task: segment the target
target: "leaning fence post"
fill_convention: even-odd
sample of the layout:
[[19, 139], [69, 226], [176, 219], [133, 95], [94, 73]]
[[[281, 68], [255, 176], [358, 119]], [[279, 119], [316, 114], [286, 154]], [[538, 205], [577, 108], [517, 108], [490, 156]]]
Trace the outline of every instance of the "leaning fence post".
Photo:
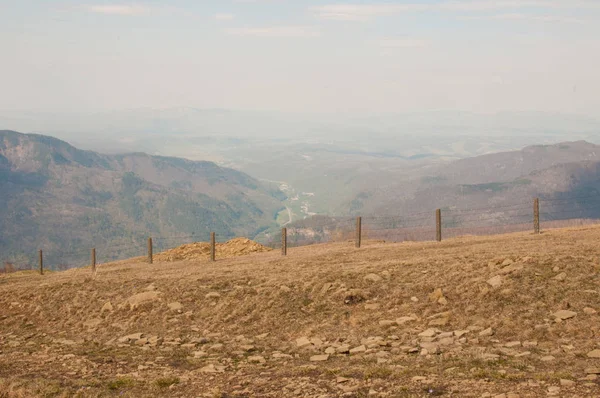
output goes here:
[[153, 245], [152, 238], [150, 237], [148, 238], [147, 249], [147, 254], [148, 258], [147, 260], [149, 264], [153, 264]]
[[285, 256], [287, 255], [287, 228], [282, 228], [281, 236], [282, 242], [282, 255]]
[[356, 222], [356, 229], [355, 242], [355, 246], [356, 248], [360, 248], [361, 247], [362, 233], [362, 219], [361, 217], [357, 217]]
[[442, 240], [442, 226], [441, 213], [441, 209], [437, 209], [436, 212], [436, 240], [439, 242], [443, 241]]
[[39, 250], [39, 271], [42, 276], [44, 274], [43, 265], [43, 251], [41, 250]]
[[95, 274], [96, 270], [96, 250], [97, 249], [93, 248], [91, 250], [91, 265], [92, 273]]
[[215, 260], [215, 245], [216, 247], [215, 238], [215, 233], [213, 232], [211, 232], [210, 237], [210, 258], [213, 263]]
[[536, 234], [540, 234], [540, 207], [539, 198], [535, 198], [534, 201], [534, 233]]

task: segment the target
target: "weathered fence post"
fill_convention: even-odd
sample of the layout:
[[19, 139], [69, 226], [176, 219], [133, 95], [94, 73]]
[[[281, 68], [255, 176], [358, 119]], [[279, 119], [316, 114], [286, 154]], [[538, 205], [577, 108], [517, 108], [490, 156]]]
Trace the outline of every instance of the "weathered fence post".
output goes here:
[[287, 255], [287, 228], [282, 228], [281, 236], [282, 242], [282, 255], [285, 256]]
[[41, 250], [39, 250], [39, 270], [41, 275], [45, 274], [44, 273], [43, 264], [43, 251]]
[[436, 240], [439, 242], [443, 241], [442, 240], [442, 224], [441, 213], [441, 209], [437, 209], [436, 212]]
[[152, 238], [150, 237], [148, 238], [147, 247], [147, 254], [148, 258], [147, 260], [149, 264], [153, 264], [153, 245]]
[[91, 265], [92, 273], [95, 274], [96, 270], [96, 250], [97, 249], [93, 248], [91, 250]]
[[356, 222], [356, 230], [355, 241], [355, 245], [356, 249], [361, 247], [362, 233], [362, 217], [357, 217]]
[[534, 233], [536, 234], [540, 234], [540, 207], [539, 198], [535, 198], [534, 201]]
[[213, 232], [211, 232], [210, 237], [210, 258], [213, 263], [215, 260], [216, 243], [215, 242], [215, 233]]

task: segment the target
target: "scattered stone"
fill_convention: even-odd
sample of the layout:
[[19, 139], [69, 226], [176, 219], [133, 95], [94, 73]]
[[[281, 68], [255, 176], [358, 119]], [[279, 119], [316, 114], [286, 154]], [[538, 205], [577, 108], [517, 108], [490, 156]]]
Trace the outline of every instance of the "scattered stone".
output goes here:
[[378, 303], [367, 303], [369, 304], [365, 304], [365, 309], [368, 310], [375, 310], [379, 309], [381, 305]]
[[348, 378], [338, 376], [336, 379], [336, 381], [338, 384], [345, 383], [351, 380]]
[[540, 360], [544, 362], [550, 362], [555, 360], [555, 357], [551, 355], [547, 355], [549, 356], [540, 357], [542, 358]]
[[560, 392], [561, 388], [557, 386], [550, 386], [548, 389], [549, 396], [550, 395], [558, 395]]
[[527, 348], [536, 347], [537, 347], [538, 343], [537, 341], [527, 341], [523, 342], [523, 347]]
[[597, 313], [598, 312], [594, 309], [589, 307], [587, 307], [583, 309], [584, 313], [588, 315], [593, 315]]
[[300, 348], [308, 346], [312, 344], [310, 340], [306, 337], [301, 337], [296, 340], [296, 344], [298, 348]]
[[418, 298], [413, 296], [410, 300], [413, 302], [418, 302], [419, 300]]
[[504, 345], [504, 347], [509, 348], [519, 347], [521, 346], [521, 342], [519, 341], [512, 341], [514, 342], [509, 342]]
[[436, 336], [437, 332], [438, 332], [437, 329], [433, 329], [431, 328], [422, 332], [417, 336], [422, 337], [432, 337]]
[[367, 350], [365, 345], [361, 345], [351, 349], [349, 351], [350, 354], [356, 354], [366, 352], [366, 350]]
[[94, 328], [98, 326], [102, 323], [102, 319], [98, 318], [95, 318], [88, 320], [82, 324], [88, 328]]
[[491, 327], [489, 328], [484, 330], [479, 333], [479, 336], [483, 337], [487, 337], [495, 335], [494, 334], [494, 332], [492, 328]]
[[555, 280], [560, 281], [564, 281], [566, 279], [567, 275], [565, 272], [563, 272], [552, 278]]
[[178, 302], [168, 303], [168, 308], [172, 311], [180, 311], [183, 309], [183, 305], [180, 303]]
[[113, 307], [110, 301], [107, 301], [103, 306], [101, 309], [101, 313], [107, 312], [105, 311], [111, 312], [113, 311]]
[[336, 348], [336, 352], [342, 354], [348, 354], [350, 351], [350, 346], [346, 345], [342, 345]]
[[513, 260], [507, 258], [507, 259], [504, 260], [501, 264], [502, 267], [505, 267], [513, 264], [514, 263]]
[[442, 318], [434, 319], [429, 322], [428, 325], [429, 326], [445, 326], [449, 323], [449, 319], [448, 317], [444, 317]]
[[248, 362], [253, 363], [259, 363], [261, 364], [266, 362], [266, 359], [262, 356], [249, 356], [248, 358]]
[[200, 369], [200, 372], [207, 373], [222, 373], [225, 371], [225, 367], [212, 364], [210, 364]]
[[417, 320], [417, 318], [413, 316], [405, 316], [396, 319], [396, 324], [401, 325], [402, 325], [408, 322], [415, 321]]
[[221, 297], [221, 295], [217, 292], [211, 292], [207, 294], [206, 293], [205, 298], [210, 299], [216, 299]]
[[130, 305], [130, 309], [134, 309], [143, 304], [154, 302], [159, 300], [159, 292], [155, 291], [146, 291], [148, 292], [139, 293], [132, 296], [127, 299], [127, 303]]
[[138, 340], [139, 340], [143, 337], [143, 333], [135, 333], [119, 338], [118, 341], [120, 343], [134, 343]]
[[486, 283], [490, 285], [491, 287], [495, 288], [500, 287], [503, 283], [503, 278], [500, 274], [489, 279]]
[[371, 273], [371, 274], [366, 275], [363, 279], [366, 281], [372, 282], [375, 283], [379, 282], [383, 279], [379, 275]]
[[328, 347], [325, 351], [326, 354], [335, 354], [336, 352], [336, 348], [334, 347]]
[[569, 387], [575, 385], [575, 382], [571, 380], [565, 379], [560, 379], [560, 385], [565, 387]]
[[390, 320], [380, 320], [379, 323], [380, 326], [387, 327], [394, 326], [396, 325], [396, 321]]
[[443, 305], [447, 304], [447, 301], [443, 294], [443, 292], [441, 288], [436, 288], [429, 296], [430, 301], [435, 302], [436, 302]]
[[578, 314], [577, 313], [572, 311], [566, 310], [559, 310], [553, 314], [554, 317], [561, 320], [565, 320], [570, 319], [576, 316]]
[[310, 357], [310, 361], [313, 362], [319, 362], [326, 361], [329, 359], [329, 355], [327, 354], [323, 355], [315, 355]]
[[599, 349], [591, 351], [587, 355], [587, 357], [592, 358], [600, 358], [600, 349]]
[[600, 375], [600, 368], [586, 368], [585, 371], [586, 374], [589, 374]]

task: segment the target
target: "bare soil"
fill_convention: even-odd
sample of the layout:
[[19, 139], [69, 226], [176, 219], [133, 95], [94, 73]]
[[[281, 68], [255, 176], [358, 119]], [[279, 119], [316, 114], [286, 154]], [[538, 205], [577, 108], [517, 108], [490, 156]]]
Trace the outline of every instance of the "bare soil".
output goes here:
[[401, 243], [367, 242], [357, 250], [351, 241], [289, 249], [287, 258], [276, 252], [262, 252], [210, 262], [204, 257], [181, 261], [157, 261], [152, 265], [133, 261], [100, 265], [94, 276], [89, 267], [42, 275], [26, 271], [0, 276], [0, 397], [421, 397], [442, 396], [465, 397], [600, 397], [600, 315], [600, 226], [545, 231], [542, 235], [522, 233], [489, 237], [459, 237], [439, 243]]

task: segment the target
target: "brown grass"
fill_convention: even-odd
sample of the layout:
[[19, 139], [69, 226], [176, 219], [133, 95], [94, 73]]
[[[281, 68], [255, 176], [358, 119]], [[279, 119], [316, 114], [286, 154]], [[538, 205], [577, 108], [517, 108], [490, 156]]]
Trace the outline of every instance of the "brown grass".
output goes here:
[[[39, 276], [33, 272], [18, 272], [0, 276], [0, 397], [37, 396], [204, 396], [343, 396], [361, 396], [371, 390], [391, 396], [431, 396], [426, 387], [442, 395], [467, 396], [518, 391], [524, 396], [546, 396], [546, 388], [569, 376], [577, 381], [575, 387], [561, 387], [571, 395], [593, 396], [599, 385], [582, 379], [586, 368], [600, 365], [585, 355], [596, 347], [600, 328], [599, 316], [584, 314], [584, 307], [600, 309], [600, 269], [597, 246], [600, 236], [598, 225], [549, 231], [537, 236], [528, 232], [488, 237], [459, 237], [439, 243], [417, 242], [390, 244], [366, 240], [363, 249], [355, 249], [350, 241], [290, 249], [286, 258], [274, 251], [211, 262], [204, 260], [149, 264], [128, 262], [101, 265], [93, 279], [89, 267]], [[493, 337], [478, 337], [478, 331], [470, 332], [465, 343], [442, 348], [440, 355], [407, 354], [401, 346], [412, 346], [431, 320], [446, 316], [448, 321], [441, 331], [494, 328]], [[337, 343], [356, 347], [379, 335], [386, 345], [359, 355], [332, 355], [327, 362], [309, 362], [310, 357]], [[114, 340], [137, 332], [162, 339], [159, 345], [142, 347]], [[503, 343], [534, 340], [538, 346], [514, 350], [532, 353], [518, 358], [503, 353]], [[155, 288], [159, 299], [130, 308], [129, 297]], [[303, 336], [322, 339], [324, 346], [310, 350], [296, 347], [295, 340]], [[555, 324], [551, 314], [560, 309], [574, 310], [577, 317]], [[413, 315], [419, 319], [399, 326], [381, 326], [378, 322]], [[429, 294], [441, 288], [448, 304], [432, 303]], [[504, 276], [504, 285], [494, 289], [485, 282], [496, 274]], [[545, 387], [529, 386], [526, 380], [545, 380]], [[500, 360], [488, 362], [483, 354], [500, 354]], [[248, 361], [251, 356], [264, 356], [266, 363]], [[375, 273], [382, 279], [373, 283], [364, 277]], [[204, 373], [211, 364], [224, 373]], [[290, 354], [290, 358], [272, 359], [276, 352]], [[181, 311], [169, 309], [168, 304], [179, 301]], [[554, 278], [561, 272], [568, 274], [563, 281]], [[101, 311], [107, 301], [114, 310]], [[507, 268], [501, 264], [508, 259], [514, 263]], [[191, 351], [202, 351], [206, 354], [194, 357]], [[338, 383], [337, 377], [345, 377], [350, 380]], [[540, 360], [551, 355], [555, 361]], [[197, 344], [193, 349], [180, 344]]]

